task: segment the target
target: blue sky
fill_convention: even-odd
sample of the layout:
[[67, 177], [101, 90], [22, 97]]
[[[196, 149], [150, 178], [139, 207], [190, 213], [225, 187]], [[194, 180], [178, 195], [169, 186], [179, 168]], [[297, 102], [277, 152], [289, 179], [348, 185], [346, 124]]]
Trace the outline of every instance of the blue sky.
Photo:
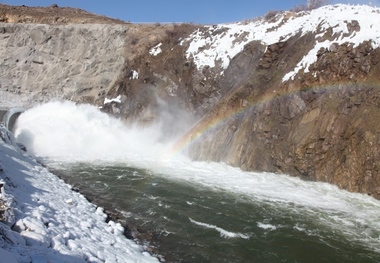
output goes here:
[[[263, 15], [271, 10], [286, 10], [300, 4], [306, 4], [307, 0], [265, 0], [261, 1], [253, 0], [136, 0], [132, 1], [126, 0], [111, 0], [107, 1], [103, 0], [9, 0], [0, 0], [0, 3], [14, 5], [41, 6], [49, 6], [54, 3], [62, 7], [67, 6], [80, 8], [90, 12], [124, 20], [132, 22], [188, 22], [204, 24], [211, 24], [240, 21]], [[332, 1], [332, 3], [354, 3], [380, 5], [380, 0], [358, 0], [346, 1]]]

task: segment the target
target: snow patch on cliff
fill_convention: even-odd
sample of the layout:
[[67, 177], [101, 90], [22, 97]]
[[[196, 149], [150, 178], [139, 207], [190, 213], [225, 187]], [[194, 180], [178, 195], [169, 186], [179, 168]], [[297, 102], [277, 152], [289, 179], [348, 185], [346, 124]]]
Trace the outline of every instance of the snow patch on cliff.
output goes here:
[[111, 99], [105, 98], [104, 101], [104, 105], [114, 102], [117, 103], [121, 103], [121, 95], [119, 95], [115, 98]]
[[[317, 60], [317, 52], [321, 47], [328, 48], [333, 43], [343, 44], [344, 43], [352, 43], [355, 47], [366, 41], [371, 41], [373, 49], [380, 46], [380, 9], [371, 6], [359, 5], [354, 6], [350, 5], [339, 4], [331, 6], [325, 6], [315, 10], [297, 13], [285, 12], [277, 15], [275, 19], [266, 21], [264, 18], [259, 20], [245, 23], [244, 22], [203, 27], [192, 33], [184, 42], [190, 42], [186, 55], [188, 59], [193, 59], [198, 69], [199, 70], [206, 66], [213, 67], [220, 66], [223, 70], [227, 68], [234, 56], [241, 52], [246, 44], [253, 41], [260, 41], [262, 44], [267, 45], [285, 41], [298, 34], [302, 36], [311, 33], [316, 33], [315, 44], [314, 48], [308, 52], [292, 71], [284, 76], [283, 81], [293, 79], [298, 72], [303, 69], [307, 72], [309, 66]], [[330, 27], [333, 31], [334, 40], [322, 40], [322, 38]], [[349, 24], [356, 24], [359, 30], [349, 30]]]
[[162, 47], [162, 43], [160, 43], [154, 47], [152, 49], [151, 48], [149, 52], [152, 56], [156, 56], [162, 52], [161, 45]]
[[137, 71], [133, 70], [132, 71], [130, 79], [133, 80], [131, 79], [135, 80], [139, 78], [139, 73]]

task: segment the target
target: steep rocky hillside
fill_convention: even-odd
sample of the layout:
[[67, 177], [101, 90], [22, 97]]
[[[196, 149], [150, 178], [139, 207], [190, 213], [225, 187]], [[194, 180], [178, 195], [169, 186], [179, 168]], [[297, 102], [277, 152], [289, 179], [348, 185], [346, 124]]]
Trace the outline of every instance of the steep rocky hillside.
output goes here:
[[24, 5], [22, 6], [12, 6], [0, 4], [0, 22], [15, 23], [32, 23], [55, 24], [65, 24], [69, 23], [84, 24], [92, 23], [105, 24], [125, 24], [125, 22], [117, 19], [113, 19], [105, 16], [96, 15], [80, 9], [78, 8], [63, 7], [59, 7], [55, 4], [53, 4], [49, 7], [29, 7]]
[[[379, 157], [380, 137], [379, 117], [380, 97], [379, 81], [380, 71], [380, 48], [380, 9], [367, 6], [336, 5], [305, 12], [282, 12], [251, 21], [240, 23], [204, 26], [184, 24], [138, 25], [109, 20], [69, 8], [51, 7], [38, 11], [24, 7], [12, 7], [0, 5], [0, 13], [3, 21], [0, 25], [0, 105], [5, 106], [29, 106], [55, 98], [60, 98], [96, 104], [109, 112], [146, 125], [157, 119], [164, 120], [169, 133], [178, 131], [184, 122], [198, 120], [177, 145], [177, 151], [186, 148], [194, 159], [225, 162], [249, 170], [270, 171], [299, 176], [305, 179], [325, 181], [345, 189], [380, 197]], [[60, 17], [58, 26], [50, 17]], [[93, 17], [86, 20], [87, 14]]]
[[[248, 25], [254, 28], [245, 36], [267, 45], [257, 68], [253, 68], [248, 79], [220, 101], [193, 129], [184, 141], [192, 141], [190, 152], [195, 159], [223, 161], [250, 170], [259, 170], [288, 173], [309, 180], [316, 180], [329, 182], [347, 190], [368, 193], [378, 198], [380, 193], [379, 160], [380, 127], [377, 121], [379, 114], [379, 63], [380, 56], [379, 43], [379, 31], [375, 25], [380, 19], [379, 10], [368, 7], [353, 7], [340, 5], [324, 7], [310, 12], [294, 14], [289, 13], [281, 14], [266, 23], [261, 21]], [[224, 29], [229, 36], [245, 27], [245, 25], [220, 26], [219, 30]], [[199, 61], [198, 66], [205, 66], [209, 57], [196, 51], [193, 55]], [[220, 40], [216, 38], [211, 38], [211, 47]], [[230, 58], [226, 55], [221, 62], [226, 63]], [[198, 32], [196, 38], [202, 39], [202, 33]], [[215, 49], [222, 47], [217, 43]]]

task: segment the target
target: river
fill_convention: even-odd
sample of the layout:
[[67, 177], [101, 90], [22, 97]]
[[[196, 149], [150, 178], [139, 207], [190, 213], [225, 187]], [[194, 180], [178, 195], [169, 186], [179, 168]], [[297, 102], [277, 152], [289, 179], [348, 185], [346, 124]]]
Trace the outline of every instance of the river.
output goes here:
[[26, 145], [31, 153], [41, 159], [52, 169], [58, 172], [66, 181], [80, 189], [82, 193], [92, 198], [95, 203], [120, 212], [129, 224], [142, 233], [150, 233], [152, 237], [149, 241], [169, 262], [380, 262], [380, 202], [368, 196], [346, 192], [326, 183], [309, 182], [285, 175], [248, 172], [220, 163], [192, 162], [180, 153], [168, 153], [170, 144], [160, 142], [159, 126], [142, 130], [136, 127], [127, 127], [119, 120], [111, 118], [90, 106], [79, 106], [66, 102], [55, 102], [39, 106], [24, 113], [18, 118], [16, 137]]

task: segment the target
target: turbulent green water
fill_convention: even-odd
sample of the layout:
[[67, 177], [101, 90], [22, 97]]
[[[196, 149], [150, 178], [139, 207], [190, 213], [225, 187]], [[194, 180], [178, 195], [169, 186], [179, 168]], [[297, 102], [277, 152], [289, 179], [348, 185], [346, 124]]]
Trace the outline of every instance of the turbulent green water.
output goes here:
[[[263, 200], [221, 189], [217, 189], [198, 184], [196, 181], [182, 180], [181, 176], [166, 178], [165, 174], [155, 174], [149, 170], [139, 169], [118, 165], [96, 165], [83, 163], [71, 165], [54, 165], [69, 183], [79, 187], [84, 194], [90, 196], [100, 205], [123, 212], [129, 223], [140, 231], [152, 233], [152, 245], [157, 246], [159, 253], [164, 256], [168, 262], [380, 262], [380, 255], [367, 243], [379, 236], [380, 232], [356, 219], [349, 219], [347, 232], [336, 227], [347, 224], [346, 219], [347, 215], [338, 210], [326, 211], [297, 204], [292, 202]], [[65, 166], [65, 170], [57, 168]], [[349, 232], [355, 232], [352, 236]]]
[[124, 125], [120, 120], [112, 118], [91, 105], [76, 105], [70, 102], [51, 102], [29, 110], [19, 116], [16, 132], [17, 139], [27, 147], [29, 153], [44, 159], [47, 165], [61, 174], [71, 185], [76, 186], [96, 203], [110, 210], [115, 210], [124, 215], [129, 225], [153, 246], [157, 247], [157, 253], [164, 255], [167, 262], [352, 262], [380, 262], [380, 202], [368, 196], [349, 193], [329, 184], [308, 182], [292, 177], [278, 174], [245, 172], [221, 163], [192, 162], [179, 152], [173, 153], [173, 144], [162, 140], [167, 134], [160, 123], [144, 128]]

